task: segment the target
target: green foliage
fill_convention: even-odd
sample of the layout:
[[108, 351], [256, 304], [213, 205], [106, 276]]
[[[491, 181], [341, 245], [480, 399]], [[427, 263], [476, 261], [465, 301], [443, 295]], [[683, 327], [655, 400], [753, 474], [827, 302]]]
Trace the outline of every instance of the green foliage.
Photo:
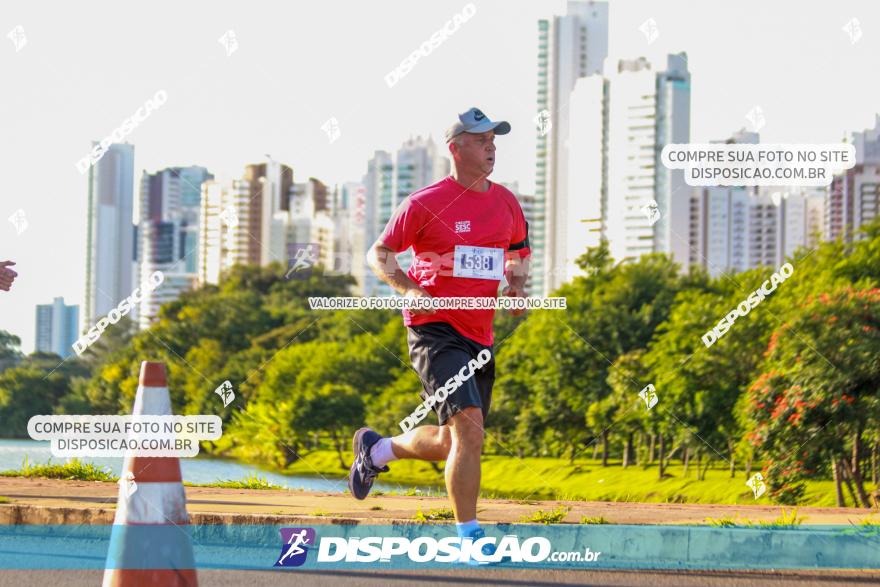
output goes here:
[[797, 509], [795, 508], [788, 512], [786, 512], [785, 508], [781, 508], [781, 513], [779, 517], [771, 521], [758, 522], [760, 526], [771, 527], [793, 527], [801, 525], [805, 521], [806, 517], [798, 516]]
[[424, 523], [433, 521], [454, 520], [454, 512], [449, 508], [432, 509], [425, 513], [419, 508], [413, 518], [415, 521]]
[[566, 506], [560, 506], [553, 510], [538, 510], [529, 515], [528, 514], [523, 516], [520, 521], [526, 523], [531, 523], [550, 524], [561, 523], [567, 515], [571, 508]]
[[210, 484], [204, 484], [207, 486], [223, 488], [244, 489], [269, 490], [284, 489], [281, 486], [270, 483], [267, 479], [256, 474], [257, 473], [253, 473], [240, 480], [234, 480], [216, 481]]
[[773, 332], [767, 351], [765, 371], [750, 386], [747, 413], [754, 423], [749, 435], [753, 445], [770, 455], [764, 473], [771, 496], [781, 503], [797, 503], [802, 494], [803, 479], [816, 473], [830, 460], [847, 459], [851, 451], [848, 440], [858, 437], [866, 430], [876, 430], [880, 424], [880, 358], [880, 289], [860, 290], [845, 288], [808, 300], [788, 321]]
[[16, 366], [7, 369], [0, 374], [0, 421], [3, 425], [3, 435], [9, 437], [27, 437], [27, 422], [33, 415], [51, 415], [62, 398], [71, 391], [71, 379], [89, 374], [87, 368], [81, 363], [75, 360], [62, 361], [59, 356], [49, 353], [34, 353], [23, 360]]
[[85, 463], [77, 459], [73, 459], [63, 464], [52, 463], [32, 465], [26, 458], [21, 469], [0, 472], [0, 476], [11, 477], [42, 478], [89, 481], [114, 481], [118, 479], [106, 470], [91, 463]]
[[15, 365], [20, 361], [23, 355], [20, 351], [21, 342], [20, 338], [4, 330], [0, 330], [0, 374], [6, 369]]
[[591, 444], [607, 425], [598, 425], [608, 415], [604, 411], [589, 417], [587, 413], [592, 405], [607, 398], [611, 392], [607, 379], [610, 366], [616, 358], [628, 352], [646, 347], [658, 325], [666, 319], [682, 281], [676, 265], [661, 255], [647, 255], [635, 263], [610, 265], [601, 249], [587, 253], [588, 258], [596, 258], [589, 278], [576, 278], [553, 294], [567, 298], [567, 312], [535, 311], [497, 351], [498, 375], [491, 424], [497, 435], [507, 439], [512, 447], [555, 456], [568, 452], [571, 457]]
[[790, 511], [786, 511], [785, 508], [781, 508], [780, 515], [773, 520], [755, 522], [745, 518], [740, 518], [739, 514], [732, 516], [724, 516], [720, 518], [706, 518], [705, 521], [707, 525], [715, 527], [780, 527], [788, 528], [802, 525], [806, 518], [798, 515], [796, 507]]
[[716, 527], [734, 527], [742, 523], [738, 521], [738, 517], [724, 516], [720, 518], [706, 518], [705, 521], [709, 526]]
[[[574, 497], [617, 500], [754, 502], [742, 476], [743, 466], [762, 471], [768, 487], [765, 499], [781, 504], [818, 503], [833, 505], [832, 463], [851, 470], [859, 503], [871, 488], [870, 453], [880, 439], [880, 227], [879, 220], [851, 243], [823, 243], [814, 250], [798, 250], [790, 259], [795, 272], [707, 349], [700, 338], [768, 278], [775, 266], [715, 277], [698, 268], [684, 275], [668, 256], [653, 254], [631, 262], [615, 263], [605, 242], [577, 259], [584, 272], [552, 294], [567, 297], [567, 311], [531, 311], [519, 318], [496, 312], [496, 378], [484, 449], [483, 490], [530, 498]], [[234, 267], [216, 284], [188, 292], [161, 308], [158, 320], [147, 330], [136, 333], [128, 320], [113, 326], [81, 357], [62, 362], [52, 355], [19, 356], [17, 338], [0, 330], [0, 418], [6, 435], [24, 436], [28, 419], [35, 414], [130, 413], [141, 360], [165, 361], [175, 414], [218, 414], [224, 421], [223, 437], [204, 446], [208, 452], [294, 473], [340, 475], [350, 462], [349, 441], [354, 430], [366, 424], [387, 435], [399, 432], [398, 422], [418, 405], [421, 383], [409, 363], [405, 329], [397, 311], [310, 311], [308, 296], [348, 296], [352, 278], [313, 274], [307, 279], [284, 279], [285, 268], [276, 263], [267, 267]], [[423, 486], [442, 486], [442, 471], [425, 463], [400, 460], [391, 467], [397, 480]], [[214, 390], [227, 379], [234, 386], [235, 400], [226, 408]], [[660, 402], [648, 411], [637, 393], [651, 382]], [[601, 446], [606, 462], [584, 459]], [[620, 468], [621, 457], [628, 448], [632, 467]]]

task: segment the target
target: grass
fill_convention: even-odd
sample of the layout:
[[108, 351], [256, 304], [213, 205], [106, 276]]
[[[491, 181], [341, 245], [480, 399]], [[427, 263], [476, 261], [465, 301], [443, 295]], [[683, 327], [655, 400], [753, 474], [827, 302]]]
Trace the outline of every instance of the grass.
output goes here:
[[[0, 476], [9, 477], [42, 478], [70, 480], [116, 482], [119, 478], [108, 471], [91, 463], [85, 463], [75, 458], [64, 464], [51, 463], [32, 465], [26, 457], [21, 469], [4, 471], [0, 472]], [[201, 487], [213, 487], [243, 489], [272, 490], [284, 489], [283, 487], [271, 483], [266, 479], [254, 473], [240, 480], [218, 480], [214, 482], [205, 484], [197, 484], [184, 482], [184, 486]]]
[[538, 510], [529, 515], [525, 515], [521, 518], [520, 522], [530, 523], [553, 524], [562, 523], [571, 508], [565, 506], [561, 506], [553, 510]]
[[607, 519], [602, 516], [588, 517], [590, 516], [583, 516], [580, 521], [580, 524], [608, 524], [610, 523]]
[[442, 508], [429, 510], [427, 513], [423, 513], [420, 507], [417, 512], [413, 517], [414, 520], [423, 523], [433, 521], [450, 520], [454, 520], [454, 512], [449, 508]]
[[0, 496], [0, 503], [11, 503], [11, 501], [9, 498], [2, 496]]
[[759, 522], [759, 526], [772, 527], [792, 527], [801, 525], [805, 521], [806, 517], [799, 517], [797, 513], [797, 508], [793, 508], [790, 512], [786, 512], [785, 508], [781, 508], [781, 515], [772, 521], [765, 521]]
[[773, 520], [755, 522], [745, 518], [740, 518], [739, 515], [733, 517], [729, 516], [725, 516], [720, 518], [706, 518], [705, 521], [709, 526], [718, 527], [776, 527], [787, 528], [799, 526], [806, 520], [806, 517], [798, 516], [796, 507], [787, 512], [785, 508], [781, 508], [781, 512], [779, 516]]
[[204, 486], [225, 488], [242, 489], [271, 490], [284, 489], [283, 487], [271, 483], [266, 479], [254, 473], [240, 480], [227, 480], [223, 481], [219, 480], [209, 484], [201, 484], [198, 486]]
[[331, 514], [325, 511], [321, 510], [316, 510], [311, 512], [310, 513], [311, 516], [322, 517], [326, 517], [331, 515]]
[[[599, 460], [577, 459], [571, 464], [567, 459], [530, 457], [522, 459], [507, 456], [484, 455], [482, 465], [481, 496], [516, 500], [526, 505], [542, 500], [730, 504], [753, 504], [768, 505], [773, 503], [767, 495], [755, 501], [742, 470], [738, 470], [732, 479], [724, 462], [709, 468], [704, 481], [697, 481], [693, 466], [685, 477], [681, 463], [674, 460], [667, 468], [663, 480], [658, 479], [656, 466], [631, 466], [624, 469], [618, 460], [611, 460], [608, 467], [602, 467]], [[389, 495], [424, 496], [434, 494], [424, 488], [444, 488], [443, 473], [435, 471], [428, 463], [409, 460], [393, 462], [391, 471], [380, 476], [381, 481], [400, 484], [409, 488], [402, 491], [373, 491], [372, 495]], [[0, 475], [84, 480], [117, 481], [116, 477], [94, 465], [73, 461], [65, 464], [29, 465], [26, 460], [21, 470], [4, 472]], [[316, 475], [342, 476], [348, 471], [341, 469], [335, 450], [319, 450], [310, 453], [280, 473], [308, 476]], [[836, 507], [833, 480], [808, 480], [804, 498], [799, 505], [817, 507]], [[239, 481], [219, 481], [201, 486], [253, 489], [284, 489], [254, 475]], [[865, 483], [869, 492], [876, 489], [871, 483]]]
[[77, 459], [73, 459], [66, 463], [61, 464], [49, 462], [42, 465], [32, 465], [26, 457], [21, 469], [0, 472], [0, 476], [11, 477], [42, 478], [88, 481], [117, 481], [118, 477], [114, 476], [108, 471], [91, 463], [85, 463]]
[[[751, 504], [768, 505], [773, 503], [767, 495], [755, 500], [751, 489], [745, 485], [746, 479], [743, 469], [738, 469], [734, 478], [730, 478], [727, 463], [720, 462], [709, 468], [703, 481], [696, 481], [695, 466], [690, 466], [689, 476], [684, 476], [681, 461], [670, 462], [663, 480], [658, 479], [657, 465], [621, 467], [619, 460], [611, 460], [608, 467], [602, 467], [599, 460], [577, 459], [571, 464], [567, 459], [540, 457], [519, 458], [498, 455], [484, 455], [482, 463], [481, 495], [520, 500], [554, 500], [675, 503], [734, 504]], [[391, 464], [391, 471], [382, 475], [379, 480], [403, 485], [444, 488], [443, 474], [437, 472], [427, 463], [402, 459]], [[317, 472], [326, 475], [344, 475], [335, 452], [329, 450], [313, 451], [283, 472], [292, 474], [312, 476]], [[804, 498], [800, 506], [836, 507], [833, 480], [808, 480]], [[869, 491], [876, 489], [869, 482], [865, 487]]]
[[720, 518], [706, 518], [705, 521], [709, 526], [718, 527], [734, 527], [738, 525], [751, 525], [751, 522], [741, 523], [740, 522], [738, 517], [724, 516]]

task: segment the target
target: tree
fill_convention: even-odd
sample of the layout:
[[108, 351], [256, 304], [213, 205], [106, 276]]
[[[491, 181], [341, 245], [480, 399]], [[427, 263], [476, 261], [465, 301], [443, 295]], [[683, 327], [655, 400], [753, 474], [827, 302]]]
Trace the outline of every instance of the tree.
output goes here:
[[364, 422], [364, 402], [362, 397], [352, 386], [328, 383], [318, 388], [293, 396], [292, 428], [305, 433], [314, 432], [324, 432], [328, 433], [337, 452], [341, 468], [348, 469], [350, 465], [343, 457], [342, 447], [348, 440], [356, 427]]
[[[657, 409], [665, 428], [678, 431], [682, 443], [684, 459], [688, 459], [691, 449], [695, 449], [698, 466], [703, 454], [707, 454], [706, 469], [714, 456], [720, 456], [728, 462], [733, 477], [738, 438], [741, 432], [735, 409], [738, 398], [753, 378], [767, 341], [772, 313], [771, 299], [766, 299], [746, 316], [737, 318], [729, 330], [710, 347], [706, 347], [701, 338], [709, 330], [724, 316], [744, 300], [767, 276], [767, 270], [757, 269], [737, 275], [735, 281], [723, 276], [706, 284], [706, 290], [690, 289], [680, 293], [667, 321], [659, 326], [644, 360], [649, 368], [661, 399]], [[697, 479], [704, 479], [705, 469], [698, 468]]]
[[605, 400], [613, 411], [605, 425], [609, 427], [612, 420], [616, 432], [625, 437], [623, 448], [622, 463], [623, 467], [630, 466], [635, 448], [633, 441], [634, 435], [641, 435], [653, 429], [652, 413], [648, 410], [644, 401], [638, 394], [650, 382], [643, 379], [648, 372], [642, 361], [645, 351], [641, 349], [637, 349], [620, 356], [609, 371], [608, 382], [612, 394]]
[[4, 330], [0, 330], [0, 374], [6, 369], [15, 365], [21, 360], [23, 356], [20, 350], [21, 341], [19, 337], [12, 334]]
[[768, 456], [764, 474], [771, 495], [783, 503], [795, 503], [804, 493], [803, 479], [816, 474], [825, 464], [851, 487], [853, 502], [870, 508], [862, 474], [864, 455], [862, 448], [865, 434], [876, 435], [880, 424], [880, 290], [843, 288], [807, 301], [791, 320], [774, 331], [769, 343], [763, 371], [749, 389], [748, 415], [755, 423], [749, 437], [754, 445]]
[[129, 316], [123, 316], [118, 322], [107, 327], [103, 332], [98, 340], [91, 344], [79, 358], [92, 369], [111, 361], [114, 354], [128, 346], [137, 333], [137, 325]]
[[231, 424], [221, 437], [213, 443], [212, 452], [252, 463], [263, 463], [273, 467], [285, 468], [302, 457], [304, 435], [294, 430], [292, 426], [293, 416], [292, 402], [287, 400], [272, 404], [263, 402], [251, 402], [243, 409], [234, 411]]
[[658, 324], [666, 319], [676, 293], [683, 282], [674, 263], [663, 255], [645, 255], [638, 262], [613, 265], [605, 242], [590, 250], [578, 260], [588, 277], [579, 277], [564, 285], [554, 294], [567, 298], [567, 311], [534, 311], [505, 341], [498, 351], [498, 363], [503, 365], [496, 386], [500, 418], [491, 420], [500, 426], [497, 433], [534, 453], [560, 455], [566, 452], [570, 460], [595, 442], [610, 422], [600, 426], [607, 415], [598, 413], [595, 407], [588, 421], [588, 411], [611, 393], [607, 380], [609, 367], [621, 355], [646, 346]]
[[3, 424], [3, 434], [13, 437], [27, 437], [27, 425], [30, 418], [35, 415], [48, 415], [54, 413], [60, 399], [70, 391], [69, 382], [71, 378], [85, 376], [88, 372], [87, 368], [77, 360], [69, 361], [57, 366], [61, 358], [52, 353], [38, 353], [26, 357], [18, 366], [7, 369], [0, 374], [0, 420]]

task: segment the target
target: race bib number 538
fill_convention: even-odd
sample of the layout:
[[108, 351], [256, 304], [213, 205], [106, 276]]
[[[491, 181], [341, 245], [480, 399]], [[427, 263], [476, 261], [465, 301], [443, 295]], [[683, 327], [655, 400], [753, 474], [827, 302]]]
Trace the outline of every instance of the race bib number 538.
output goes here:
[[455, 277], [502, 280], [503, 275], [504, 251], [500, 248], [455, 245], [455, 251], [453, 273]]

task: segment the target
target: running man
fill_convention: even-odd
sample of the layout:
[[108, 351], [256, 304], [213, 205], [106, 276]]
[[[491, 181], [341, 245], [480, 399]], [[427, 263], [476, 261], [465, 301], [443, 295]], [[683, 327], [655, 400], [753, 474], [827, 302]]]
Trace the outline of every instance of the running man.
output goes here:
[[[510, 133], [509, 122], [492, 122], [482, 111], [471, 107], [445, 134], [454, 165], [450, 176], [414, 193], [403, 201], [368, 255], [368, 261], [375, 274], [404, 297], [496, 297], [502, 276], [508, 281], [502, 295], [524, 297], [529, 258], [528, 227], [519, 203], [509, 190], [487, 179], [495, 165], [494, 136]], [[388, 471], [387, 463], [401, 458], [445, 462], [445, 483], [453, 505], [459, 537], [478, 539], [485, 536], [476, 519], [476, 507], [480, 485], [480, 457], [495, 374], [492, 322], [495, 310], [419, 309], [403, 311], [411, 361], [424, 386], [421, 396], [424, 401], [439, 388], [454, 389], [445, 400], [433, 404], [440, 426], [424, 425], [394, 437], [383, 437], [369, 428], [360, 428], [353, 438], [354, 461], [349, 475], [349, 489], [357, 499], [365, 499], [379, 473]], [[401, 270], [394, 256], [412, 247], [415, 261], [406, 274]], [[493, 356], [468, 378], [458, 376], [482, 353], [484, 359], [487, 351]]]

